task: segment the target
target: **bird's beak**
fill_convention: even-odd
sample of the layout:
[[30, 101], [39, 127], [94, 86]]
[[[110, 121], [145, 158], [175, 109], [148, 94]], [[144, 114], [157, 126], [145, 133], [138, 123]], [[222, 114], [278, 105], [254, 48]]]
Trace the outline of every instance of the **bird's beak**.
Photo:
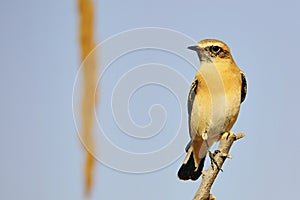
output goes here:
[[200, 50], [200, 47], [196, 45], [197, 46], [192, 46], [186, 47], [191, 50], [198, 51]]

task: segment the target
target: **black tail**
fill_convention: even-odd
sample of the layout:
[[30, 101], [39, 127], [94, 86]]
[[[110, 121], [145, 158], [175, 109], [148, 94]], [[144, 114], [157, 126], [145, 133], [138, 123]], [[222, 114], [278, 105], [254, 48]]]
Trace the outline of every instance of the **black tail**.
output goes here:
[[193, 151], [190, 155], [189, 159], [188, 159], [187, 163], [182, 164], [178, 172], [178, 175], [179, 179], [184, 180], [188, 180], [190, 179], [194, 181], [198, 179], [202, 173], [202, 172], [204, 165], [205, 157], [201, 159], [198, 169], [196, 170], [193, 154]]

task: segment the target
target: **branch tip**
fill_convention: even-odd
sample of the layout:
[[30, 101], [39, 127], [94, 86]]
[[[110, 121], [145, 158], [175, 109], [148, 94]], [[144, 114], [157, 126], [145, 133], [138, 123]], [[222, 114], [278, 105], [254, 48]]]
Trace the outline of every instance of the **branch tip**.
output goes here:
[[239, 133], [235, 135], [235, 140], [238, 140], [246, 136], [244, 133]]

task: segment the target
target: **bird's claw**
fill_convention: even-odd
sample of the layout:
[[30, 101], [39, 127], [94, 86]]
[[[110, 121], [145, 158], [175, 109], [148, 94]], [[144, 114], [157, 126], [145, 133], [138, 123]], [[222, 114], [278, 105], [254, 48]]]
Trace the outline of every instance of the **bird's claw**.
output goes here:
[[217, 169], [223, 172], [223, 171], [219, 166], [217, 162], [214, 158], [218, 153], [221, 153], [220, 150], [216, 150], [213, 154], [210, 150], [209, 152], [209, 156], [211, 160], [211, 164], [213, 171], [214, 169], [214, 165], [216, 165]]

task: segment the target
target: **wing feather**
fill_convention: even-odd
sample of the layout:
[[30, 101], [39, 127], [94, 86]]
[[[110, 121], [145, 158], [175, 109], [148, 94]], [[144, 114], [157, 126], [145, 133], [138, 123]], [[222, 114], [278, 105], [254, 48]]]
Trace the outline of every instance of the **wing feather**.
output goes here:
[[189, 129], [189, 133], [191, 137], [191, 126], [190, 128], [191, 114], [193, 105], [196, 93], [197, 93], [198, 81], [197, 79], [194, 79], [190, 88], [188, 99], [188, 117]]
[[246, 74], [245, 76], [244, 72], [241, 71], [242, 84], [241, 93], [241, 103], [245, 100], [247, 92], [247, 87]]

